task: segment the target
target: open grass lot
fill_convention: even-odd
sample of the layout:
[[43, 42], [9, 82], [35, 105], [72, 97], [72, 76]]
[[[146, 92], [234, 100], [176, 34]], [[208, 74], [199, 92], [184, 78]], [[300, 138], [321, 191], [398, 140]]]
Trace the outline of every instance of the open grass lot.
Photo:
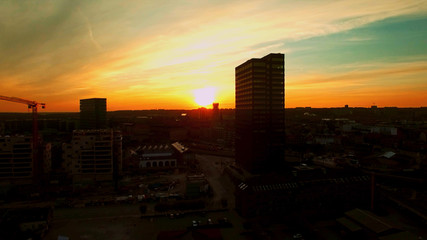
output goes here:
[[192, 220], [201, 221], [204, 225], [209, 217], [215, 222], [218, 218], [227, 217], [234, 226], [233, 228], [223, 228], [221, 231], [223, 235], [224, 239], [240, 239], [244, 238], [240, 234], [243, 230], [242, 221], [238, 215], [233, 211], [223, 212], [212, 212], [204, 214], [189, 214], [177, 219], [171, 219], [167, 217], [141, 218], [139, 214], [138, 205], [118, 205], [116, 206], [110, 206], [68, 209], [56, 209], [54, 212], [54, 220], [45, 238], [47, 240], [56, 240], [59, 235], [67, 236], [71, 239], [86, 239], [90, 240], [105, 239], [156, 239], [157, 235], [160, 231], [175, 230], [183, 230], [192, 225]]

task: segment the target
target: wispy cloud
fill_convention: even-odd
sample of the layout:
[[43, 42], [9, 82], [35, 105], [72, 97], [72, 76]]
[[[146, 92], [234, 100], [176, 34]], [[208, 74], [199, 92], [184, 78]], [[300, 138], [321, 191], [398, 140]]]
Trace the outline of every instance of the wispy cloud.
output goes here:
[[89, 20], [86, 15], [82, 12], [80, 8], [76, 8], [78, 9], [78, 11], [85, 21], [87, 26], [88, 32], [89, 37], [92, 42], [94, 45], [98, 50], [102, 50], [102, 48], [100, 44], [96, 41], [93, 35], [92, 27], [89, 21]]
[[346, 41], [355, 42], [370, 41], [374, 39], [373, 37], [352, 37], [345, 40], [348, 40]]
[[[409, 63], [383, 63], [380, 67], [379, 63], [355, 65], [353, 69], [359, 69], [338, 74], [330, 73], [319, 74], [315, 76], [311, 75], [304, 75], [294, 76], [286, 82], [287, 100], [287, 107], [305, 106], [303, 105], [318, 107], [326, 106], [335, 107], [347, 104], [351, 104], [354, 106], [368, 106], [374, 102], [383, 106], [415, 106], [426, 106], [427, 100], [423, 97], [427, 92], [427, 82], [424, 80], [427, 75], [427, 61], [418, 61]], [[378, 66], [375, 68], [370, 68], [373, 66]]]
[[[427, 61], [418, 61], [420, 62], [402, 63], [392, 63], [384, 64], [380, 67], [376, 63], [377, 68], [372, 69], [373, 64], [356, 64], [350, 69], [358, 69], [339, 74], [335, 74], [311, 76], [296, 76], [296, 78], [286, 84], [291, 88], [292, 86], [307, 87], [307, 85], [336, 84], [340, 84], [342, 85], [354, 83], [363, 83], [375, 81], [377, 79], [381, 79], [393, 77], [394, 78], [398, 77], [402, 78], [407, 75], [422, 74], [427, 74]], [[407, 80], [404, 84], [412, 85]], [[384, 84], [385, 89], [388, 84]], [[365, 69], [369, 67], [371, 69]], [[396, 82], [392, 83], [396, 85]], [[425, 84], [427, 87], [427, 82]]]

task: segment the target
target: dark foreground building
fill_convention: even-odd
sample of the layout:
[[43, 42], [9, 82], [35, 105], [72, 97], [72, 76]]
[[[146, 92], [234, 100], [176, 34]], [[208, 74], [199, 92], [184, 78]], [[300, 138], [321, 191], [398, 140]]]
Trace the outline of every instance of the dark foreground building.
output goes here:
[[363, 207], [368, 208], [370, 200], [370, 177], [361, 173], [339, 173], [337, 174], [314, 174], [317, 176], [290, 178], [279, 176], [265, 176], [253, 178], [239, 184], [236, 190], [236, 209], [239, 214], [244, 217], [265, 216], [273, 216], [278, 215], [283, 217], [295, 214], [317, 215], [339, 213], [357, 207]]
[[284, 104], [284, 54], [276, 54], [272, 53], [260, 59], [251, 59], [240, 65], [235, 68], [236, 123], [236, 162], [241, 166], [247, 170], [254, 173], [264, 173], [276, 169], [281, 166], [284, 161]]
[[93, 98], [89, 99], [80, 99], [80, 129], [103, 129], [107, 128], [106, 111], [106, 98]]

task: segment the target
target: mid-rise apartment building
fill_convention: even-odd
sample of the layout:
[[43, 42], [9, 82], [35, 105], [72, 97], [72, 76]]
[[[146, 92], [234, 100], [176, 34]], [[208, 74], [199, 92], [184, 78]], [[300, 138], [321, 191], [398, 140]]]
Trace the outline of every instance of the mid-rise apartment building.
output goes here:
[[63, 144], [63, 151], [64, 167], [73, 177], [74, 182], [82, 180], [104, 181], [113, 180], [113, 176], [120, 173], [122, 164], [122, 137], [121, 132], [110, 129], [100, 129], [96, 130], [74, 130], [71, 143]]
[[33, 169], [34, 171], [33, 162], [33, 157], [32, 140], [31, 136], [5, 136], [0, 138], [0, 180], [25, 179], [31, 179], [33, 176]]

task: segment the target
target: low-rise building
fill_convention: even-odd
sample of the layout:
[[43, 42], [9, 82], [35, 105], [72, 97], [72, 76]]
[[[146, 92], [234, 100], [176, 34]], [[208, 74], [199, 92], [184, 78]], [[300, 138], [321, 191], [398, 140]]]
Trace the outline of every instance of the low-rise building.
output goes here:
[[192, 163], [195, 159], [195, 155], [186, 147], [178, 142], [170, 144], [156, 144], [140, 146], [130, 151], [130, 156], [128, 160], [130, 166], [136, 167], [140, 170], [151, 170], [174, 169], [179, 168], [186, 167]]
[[136, 154], [139, 155], [139, 168], [149, 169], [156, 168], [177, 168], [177, 159], [173, 149], [167, 144], [163, 145], [148, 145], [141, 147], [137, 149]]

